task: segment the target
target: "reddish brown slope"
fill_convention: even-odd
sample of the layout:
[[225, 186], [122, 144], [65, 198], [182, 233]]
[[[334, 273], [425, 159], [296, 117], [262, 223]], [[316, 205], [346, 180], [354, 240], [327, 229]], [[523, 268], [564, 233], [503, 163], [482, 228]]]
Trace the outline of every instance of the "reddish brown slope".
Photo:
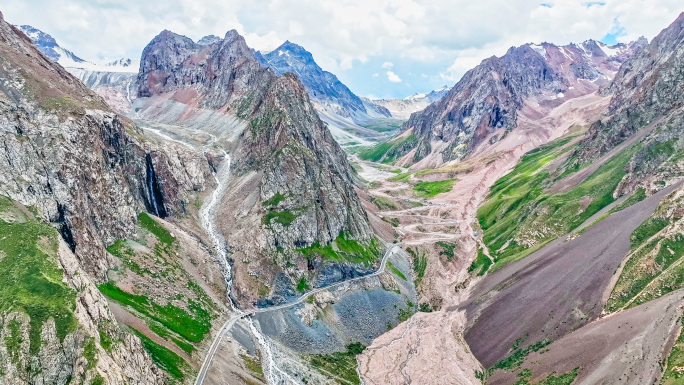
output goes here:
[[568, 242], [555, 242], [527, 257], [487, 277], [476, 286], [470, 300], [460, 307], [466, 309], [469, 325], [465, 337], [475, 356], [488, 368], [506, 356], [518, 338], [526, 339], [519, 347], [524, 347], [548, 338], [555, 340], [597, 318], [603, 309], [602, 296], [613, 275], [630, 247], [629, 234], [653, 213], [661, 199], [676, 187], [672, 186], [627, 209], [616, 213], [586, 231], [583, 235]]

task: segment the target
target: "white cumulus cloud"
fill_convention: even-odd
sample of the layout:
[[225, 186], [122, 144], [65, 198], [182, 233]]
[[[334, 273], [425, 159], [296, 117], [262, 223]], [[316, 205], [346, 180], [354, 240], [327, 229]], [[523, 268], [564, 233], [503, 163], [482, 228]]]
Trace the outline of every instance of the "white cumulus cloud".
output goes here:
[[392, 69], [394, 65], [393, 63], [385, 61], [381, 66], [382, 69]]
[[394, 83], [398, 83], [402, 82], [402, 79], [396, 74], [392, 71], [387, 71], [386, 74], [389, 81]]

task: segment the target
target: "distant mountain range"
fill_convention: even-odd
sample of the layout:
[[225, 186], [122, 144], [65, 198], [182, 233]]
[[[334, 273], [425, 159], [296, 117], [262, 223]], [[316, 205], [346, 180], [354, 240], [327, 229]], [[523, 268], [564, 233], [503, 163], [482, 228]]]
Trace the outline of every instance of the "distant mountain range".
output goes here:
[[[411, 113], [419, 111], [446, 94], [446, 89], [441, 89], [425, 94], [416, 94], [403, 99], [370, 100], [356, 95], [332, 73], [323, 70], [315, 61], [312, 54], [299, 45], [287, 41], [278, 48], [268, 53], [252, 51], [262, 66], [270, 68], [279, 76], [290, 71], [300, 78], [319, 115], [329, 126], [336, 140], [345, 146], [367, 145], [380, 140], [384, 140], [397, 131], [402, 121], [408, 118]], [[49, 58], [61, 65], [91, 88], [103, 95], [113, 107], [122, 112], [129, 112], [137, 85], [135, 79], [139, 69], [139, 61], [123, 58], [110, 63], [98, 64], [82, 59], [71, 51], [60, 46], [52, 36], [31, 26], [24, 25], [19, 27], [24, 33], [32, 39], [37, 48]], [[207, 46], [223, 40], [215, 35], [207, 35], [196, 42], [201, 46]]]
[[[643, 38], [629, 44], [619, 44], [611, 46], [592, 40], [577, 44], [558, 46], [550, 43], [530, 44], [510, 48], [504, 56], [485, 59], [481, 64], [466, 73], [460, 81], [442, 98], [421, 111], [412, 114], [401, 130], [415, 137], [411, 146], [403, 146], [403, 154], [411, 154], [402, 162], [413, 163], [429, 158], [428, 162], [434, 165], [460, 159], [471, 153], [482, 142], [496, 143], [518, 125], [520, 111], [524, 111], [537, 117], [545, 114], [547, 110], [568, 100], [592, 93], [602, 85], [610, 82], [622, 63], [647, 44], [647, 40]], [[400, 153], [393, 156], [404, 156]]]
[[109, 63], [101, 64], [97, 64], [80, 58], [71, 51], [60, 46], [52, 36], [40, 30], [28, 25], [16, 26], [29, 37], [40, 51], [44, 54], [51, 60], [58, 63], [65, 68], [77, 68], [92, 71], [115, 72], [137, 73], [139, 61], [134, 61], [127, 58], [118, 59]]
[[447, 85], [427, 93], [418, 93], [402, 99], [380, 99], [371, 101], [376, 105], [385, 107], [391, 114], [394, 117], [402, 119], [408, 119], [412, 113], [421, 111], [427, 107], [427, 106], [440, 100], [449, 92], [450, 88]]

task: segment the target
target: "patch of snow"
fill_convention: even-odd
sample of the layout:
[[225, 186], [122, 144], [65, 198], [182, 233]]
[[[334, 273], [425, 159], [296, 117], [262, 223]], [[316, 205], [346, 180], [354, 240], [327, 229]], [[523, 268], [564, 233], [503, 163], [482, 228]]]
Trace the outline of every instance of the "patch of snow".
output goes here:
[[560, 52], [564, 55], [567, 59], [572, 60], [572, 59], [566, 51], [564, 47], [559, 47]]
[[59, 54], [58, 64], [65, 68], [76, 68], [90, 71], [101, 72], [135, 73], [138, 73], [140, 61], [132, 61], [129, 59], [120, 59], [114, 62], [110, 62], [109, 64], [97, 64], [87, 61], [75, 61], [69, 51], [64, 50], [60, 47], [55, 47], [55, 51]]
[[545, 48], [541, 45], [534, 44], [530, 44], [529, 46], [543, 57], [546, 57], [546, 52]]
[[26, 32], [26, 30], [23, 30], [32, 41], [38, 40], [39, 36], [38, 32], [35, 31], [31, 32]]
[[558, 99], [559, 98], [564, 98], [564, 93], [561, 92], [556, 95]]
[[609, 46], [602, 43], [598, 44], [602, 51], [609, 57], [613, 57], [617, 56], [623, 52], [623, 47], [620, 45]]
[[406, 100], [415, 100], [424, 98], [428, 95], [424, 93], [418, 93], [411, 95], [403, 99]]

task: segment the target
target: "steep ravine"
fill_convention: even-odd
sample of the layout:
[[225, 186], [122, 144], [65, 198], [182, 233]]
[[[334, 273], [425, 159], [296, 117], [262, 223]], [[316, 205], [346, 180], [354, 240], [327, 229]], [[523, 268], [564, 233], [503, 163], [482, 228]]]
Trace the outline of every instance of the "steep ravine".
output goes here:
[[217, 186], [212, 193], [210, 199], [204, 203], [200, 211], [200, 218], [201, 224], [212, 241], [213, 247], [216, 254], [217, 262], [220, 267], [225, 279], [227, 290], [226, 296], [231, 304], [233, 302], [231, 298], [232, 276], [232, 270], [224, 237], [221, 233], [216, 223], [216, 219], [217, 208], [220, 204], [225, 192], [230, 172], [230, 167], [231, 159], [229, 154], [224, 151], [224, 159], [216, 171], [215, 178]]

